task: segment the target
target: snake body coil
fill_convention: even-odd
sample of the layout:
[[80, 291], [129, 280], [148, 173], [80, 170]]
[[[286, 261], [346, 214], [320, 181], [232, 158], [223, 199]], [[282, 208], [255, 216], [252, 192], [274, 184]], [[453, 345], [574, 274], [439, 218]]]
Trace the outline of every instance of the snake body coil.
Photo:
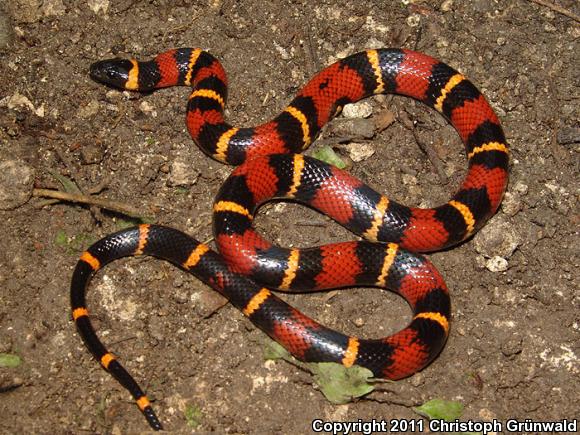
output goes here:
[[[441, 350], [449, 333], [450, 303], [446, 284], [430, 262], [414, 252], [432, 251], [453, 245], [472, 235], [497, 210], [508, 180], [508, 147], [498, 119], [484, 97], [463, 75], [429, 56], [406, 50], [389, 49], [371, 50], [354, 54], [322, 70], [305, 86], [284, 111], [273, 120], [253, 128], [237, 128], [226, 123], [223, 116], [227, 95], [227, 79], [221, 64], [205, 50], [188, 48], [168, 51], [147, 62], [119, 59], [101, 61], [91, 65], [90, 74], [95, 80], [122, 89], [144, 91], [182, 84], [194, 88], [187, 105], [187, 125], [192, 138], [207, 154], [220, 161], [238, 166], [222, 187], [214, 203], [214, 235], [221, 255], [177, 230], [156, 225], [143, 225], [107, 236], [83, 252], [75, 270], [71, 286], [72, 314], [80, 334], [93, 355], [131, 393], [153, 429], [162, 428], [141, 388], [99, 340], [90, 323], [84, 295], [92, 274], [106, 264], [122, 256], [149, 255], [163, 258], [188, 271], [224, 295], [255, 324], [302, 361], [334, 361], [346, 366], [359, 365], [369, 369], [379, 378], [400, 379], [424, 368]], [[390, 200], [342, 170], [300, 154], [316, 138], [321, 128], [347, 104], [379, 93], [395, 93], [413, 97], [442, 113], [458, 131], [465, 145], [468, 158], [468, 172], [458, 192], [447, 203], [432, 209], [409, 208]], [[346, 336], [316, 323], [271, 294], [270, 287], [291, 291], [310, 291], [350, 286], [375, 286], [388, 288], [406, 298], [413, 311], [413, 319], [405, 329], [387, 338], [368, 340]], [[289, 198], [315, 208], [369, 241], [339, 243], [308, 249], [286, 249], [273, 245], [253, 230], [253, 215], [260, 205], [273, 198]]]

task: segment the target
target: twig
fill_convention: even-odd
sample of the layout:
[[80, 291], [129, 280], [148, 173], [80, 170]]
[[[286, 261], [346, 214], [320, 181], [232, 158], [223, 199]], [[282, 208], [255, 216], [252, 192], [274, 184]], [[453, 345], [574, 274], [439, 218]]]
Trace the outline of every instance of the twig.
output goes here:
[[[317, 147], [319, 148], [326, 145], [333, 146], [340, 144], [356, 141], [366, 141], [369, 139], [361, 135], [356, 135], [347, 135], [337, 136], [319, 139], [316, 142]], [[333, 123], [339, 120], [333, 120], [332, 123]]]
[[136, 340], [137, 338], [136, 334], [125, 338], [123, 338], [111, 343], [110, 346], [113, 347], [114, 347], [122, 343], [127, 341]]
[[406, 112], [402, 111], [399, 116], [404, 127], [410, 130], [413, 135], [418, 146], [427, 156], [435, 170], [442, 184], [448, 184], [448, 178], [445, 172], [443, 161], [439, 157], [431, 145], [421, 139], [414, 124], [411, 120]]
[[433, 148], [430, 144], [422, 140], [417, 133], [415, 128], [412, 131], [416, 142], [419, 147], [427, 156], [429, 160], [433, 166], [437, 174], [439, 179], [442, 184], [447, 184], [449, 180], [445, 172], [444, 165], [443, 161], [439, 157]]
[[[58, 146], [54, 146], [53, 148], [61, 161], [65, 165], [69, 172], [73, 182], [76, 187], [79, 191], [78, 193], [84, 195], [86, 192], [80, 186], [79, 181], [80, 177], [76, 168], [64, 153]], [[104, 220], [102, 215], [99, 209], [93, 205], [91, 205], [90, 210], [91, 213], [96, 222], [101, 222]]]
[[102, 192], [107, 187], [110, 182], [110, 177], [106, 177], [100, 181], [97, 185], [89, 189], [87, 193], [90, 195], [94, 195]]
[[311, 27], [310, 25], [306, 27], [305, 33], [303, 33], [304, 39], [304, 43], [303, 47], [306, 59], [306, 65], [310, 77], [315, 73], [320, 70], [320, 62], [317, 55], [316, 51], [314, 50], [311, 32]]
[[528, 0], [535, 3], [546, 7], [558, 13], [566, 16], [572, 19], [577, 22], [580, 22], [580, 16], [579, 16], [572, 12], [558, 5], [552, 3], [545, 0]]
[[326, 227], [327, 224], [325, 222], [319, 221], [310, 221], [300, 220], [295, 222], [296, 225], [299, 226], [321, 227]]
[[61, 162], [65, 165], [70, 174], [70, 178], [75, 186], [79, 191], [80, 193], [84, 193], [80, 187], [78, 181], [79, 177], [78, 176], [78, 172], [72, 163], [64, 153], [58, 146], [54, 146], [53, 148]]
[[125, 204], [118, 202], [80, 194], [72, 194], [57, 190], [41, 189], [33, 189], [33, 196], [38, 197], [52, 198], [64, 201], [82, 203], [102, 208], [120, 213], [132, 217], [141, 218], [147, 215], [143, 212]]
[[62, 200], [54, 199], [47, 199], [49, 200], [39, 201], [36, 205], [35, 203], [35, 207], [38, 209], [41, 209], [47, 206], [59, 203]]

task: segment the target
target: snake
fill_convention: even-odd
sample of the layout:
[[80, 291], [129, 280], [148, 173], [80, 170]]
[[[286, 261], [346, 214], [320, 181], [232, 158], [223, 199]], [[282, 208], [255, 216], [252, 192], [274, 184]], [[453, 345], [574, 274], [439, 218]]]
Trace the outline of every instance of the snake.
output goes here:
[[[147, 255], [163, 259], [190, 273], [223, 295], [253, 323], [302, 362], [328, 362], [367, 368], [377, 378], [399, 380], [422, 370], [442, 351], [450, 331], [451, 305], [448, 288], [433, 264], [421, 254], [451, 247], [471, 237], [497, 211], [508, 183], [509, 149], [499, 119], [481, 92], [463, 75], [446, 64], [425, 54], [405, 49], [384, 48], [363, 51], [344, 58], [321, 70], [303, 87], [285, 109], [273, 119], [255, 127], [235, 127], [225, 121], [228, 82], [224, 67], [212, 54], [199, 48], [182, 48], [166, 51], [147, 61], [121, 58], [102, 60], [91, 64], [89, 74], [94, 81], [121, 90], [145, 92], [172, 86], [192, 87], [186, 110], [186, 124], [193, 141], [213, 159], [236, 166], [219, 191], [213, 203], [213, 231], [218, 252], [177, 229], [154, 224], [142, 224], [104, 237], [82, 252], [73, 274], [70, 293], [72, 316], [78, 332], [91, 354], [131, 394], [153, 430], [162, 430], [162, 425], [142, 388], [100, 340], [90, 321], [85, 295], [92, 277], [108, 263], [121, 257]], [[443, 115], [459, 134], [467, 154], [468, 170], [457, 192], [446, 203], [434, 208], [410, 208], [382, 195], [346, 171], [302, 153], [318, 136], [323, 126], [342, 111], [344, 106], [376, 94], [397, 94], [414, 98]], [[386, 288], [404, 297], [413, 312], [411, 322], [399, 332], [384, 338], [365, 339], [347, 335], [324, 326], [293, 308], [273, 293], [275, 289], [290, 292], [308, 292], [355, 286]], [[278, 247], [255, 230], [253, 220], [258, 207], [274, 198], [297, 202], [321, 212], [363, 239], [303, 249]]]

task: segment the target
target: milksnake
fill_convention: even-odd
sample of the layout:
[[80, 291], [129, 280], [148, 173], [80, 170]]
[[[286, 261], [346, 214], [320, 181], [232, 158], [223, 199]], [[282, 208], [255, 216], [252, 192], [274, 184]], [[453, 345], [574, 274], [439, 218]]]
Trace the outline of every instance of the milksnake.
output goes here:
[[[91, 325], [84, 295], [93, 274], [111, 261], [124, 256], [149, 255], [168, 260], [217, 290], [262, 330], [302, 361], [339, 363], [346, 366], [359, 365], [368, 368], [378, 378], [400, 379], [421, 370], [439, 354], [449, 334], [450, 300], [445, 282], [430, 261], [415, 252], [428, 252], [452, 246], [468, 238], [496, 212], [508, 182], [508, 147], [498, 118], [482, 94], [464, 76], [447, 65], [427, 55], [403, 49], [382, 49], [359, 52], [328, 66], [311, 79], [283, 111], [271, 121], [252, 128], [235, 128], [223, 120], [228, 88], [225, 71], [217, 59], [202, 49], [182, 48], [165, 52], [146, 62], [118, 58], [96, 62], [89, 68], [93, 80], [122, 90], [145, 91], [179, 85], [193, 87], [187, 106], [186, 124], [193, 139], [211, 158], [237, 166], [220, 190], [213, 205], [215, 241], [220, 254], [176, 229], [148, 224], [114, 233], [95, 243], [82, 254], [73, 275], [71, 287], [72, 316], [83, 340], [96, 359], [131, 393], [153, 429], [162, 427], [142, 389], [101, 342]], [[456, 129], [465, 145], [469, 169], [457, 193], [446, 204], [430, 209], [409, 208], [383, 196], [343, 170], [301, 154], [314, 140], [323, 126], [347, 105], [374, 94], [395, 93], [415, 98], [444, 115]], [[272, 287], [288, 291], [311, 291], [350, 286], [376, 286], [390, 289], [404, 297], [414, 311], [412, 321], [405, 329], [389, 337], [370, 340], [347, 336], [320, 325], [273, 295]], [[287, 249], [273, 245], [253, 229], [253, 216], [259, 206], [275, 197], [296, 201], [318, 210], [365, 239], [306, 249]]]

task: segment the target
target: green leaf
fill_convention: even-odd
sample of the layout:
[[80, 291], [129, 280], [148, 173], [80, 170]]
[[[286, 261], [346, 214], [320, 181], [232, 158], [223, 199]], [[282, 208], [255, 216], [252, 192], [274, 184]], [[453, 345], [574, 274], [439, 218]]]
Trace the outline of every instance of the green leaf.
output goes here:
[[142, 217], [136, 217], [121, 219], [116, 219], [116, 228], [119, 230], [127, 229], [133, 227], [143, 224], [155, 224], [157, 220], [153, 217], [147, 216]]
[[77, 235], [73, 236], [72, 240], [68, 243], [69, 247], [69, 252], [74, 254], [82, 251], [88, 246], [92, 244], [95, 240], [94, 236], [87, 234], [82, 233]]
[[344, 169], [347, 165], [336, 153], [329, 145], [325, 145], [313, 154], [313, 157], [320, 160], [324, 162], [335, 166], [340, 169]]
[[19, 356], [14, 354], [0, 353], [0, 367], [7, 368], [13, 368], [17, 367], [21, 364], [22, 360]]
[[178, 195], [184, 195], [188, 194], [190, 190], [189, 189], [184, 187], [178, 187], [180, 186], [176, 187], [175, 186], [174, 192]]
[[64, 230], [61, 229], [56, 232], [54, 239], [54, 243], [61, 248], [68, 254], [75, 255], [79, 252], [83, 251], [85, 247], [92, 244], [95, 240], [94, 236], [82, 233], [71, 237], [70, 238]]
[[334, 404], [344, 404], [349, 402], [354, 398], [363, 396], [374, 390], [374, 386], [369, 383], [372, 379], [373, 375], [371, 371], [365, 368], [359, 366], [347, 367], [337, 363], [319, 363], [317, 364], [311, 364], [315, 381], [327, 399]]
[[432, 419], [442, 419], [446, 421], [453, 421], [461, 416], [463, 411], [463, 404], [456, 401], [448, 401], [441, 399], [433, 399], [418, 407], [413, 407], [413, 410], [420, 415]]
[[81, 194], [82, 192], [81, 191], [74, 181], [66, 177], [61, 175], [55, 171], [49, 171], [50, 174], [56, 179], [60, 182], [65, 192], [72, 194]]
[[127, 229], [135, 226], [138, 225], [138, 221], [137, 223], [135, 219], [132, 220], [118, 219], [115, 226], [119, 230]]
[[201, 420], [203, 416], [201, 409], [195, 405], [187, 405], [184, 413], [187, 425], [190, 427], [195, 428], [201, 424]]
[[263, 349], [264, 359], [269, 360], [287, 359], [291, 357], [290, 353], [282, 346], [278, 343], [274, 341], [270, 340], [264, 344], [265, 345]]
[[65, 231], [61, 229], [59, 230], [58, 230], [55, 236], [55, 244], [60, 247], [64, 248], [68, 247], [69, 241], [68, 242], [68, 237]]

